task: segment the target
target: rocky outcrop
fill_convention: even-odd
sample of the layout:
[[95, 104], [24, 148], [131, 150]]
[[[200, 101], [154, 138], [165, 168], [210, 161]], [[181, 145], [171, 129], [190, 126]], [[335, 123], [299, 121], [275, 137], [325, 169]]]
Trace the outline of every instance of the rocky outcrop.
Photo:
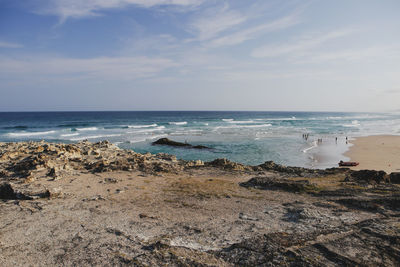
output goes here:
[[279, 232], [251, 238], [235, 244], [215, 253], [220, 258], [236, 266], [397, 266], [400, 261], [400, 257], [398, 252], [400, 249], [400, 233], [393, 224], [396, 221], [392, 219], [386, 220], [377, 219], [375, 220], [368, 220], [349, 226], [342, 226], [334, 230], [330, 229], [322, 229], [306, 234], [297, 232], [293, 233]]
[[[31, 194], [25, 192], [23, 193], [16, 190], [14, 188], [10, 183], [3, 183], [1, 184], [0, 185], [0, 199], [5, 200], [31, 200], [37, 198], [47, 198], [51, 197], [51, 194], [49, 190], [44, 190], [36, 192], [31, 192]], [[60, 191], [56, 191], [59, 189], [57, 189], [53, 192], [57, 195], [59, 195]]]
[[[399, 173], [388, 175], [382, 171], [374, 171], [370, 170], [354, 171], [343, 168], [334, 168], [323, 170], [286, 166], [269, 161], [257, 166], [251, 166], [233, 162], [224, 158], [206, 162], [200, 160], [192, 161], [178, 160], [176, 156], [163, 153], [155, 154], [142, 154], [129, 150], [121, 149], [107, 141], [95, 143], [84, 141], [74, 144], [61, 144], [43, 142], [0, 143], [0, 178], [6, 180], [23, 179], [27, 182], [42, 178], [61, 179], [77, 172], [87, 171], [95, 173], [118, 171], [141, 171], [147, 173], [167, 172], [176, 173], [185, 169], [205, 167], [211, 167], [227, 171], [241, 171], [257, 173], [262, 172], [275, 172], [278, 176], [286, 175], [292, 177], [322, 177], [328, 175], [341, 175], [349, 181], [360, 183], [378, 184], [387, 182], [400, 183]], [[173, 141], [163, 137], [154, 143], [194, 148], [205, 148]]]
[[152, 145], [163, 145], [175, 147], [191, 148], [196, 149], [212, 149], [208, 147], [201, 145], [192, 145], [187, 143], [183, 143], [174, 141], [167, 138], [162, 138], [152, 143]]
[[390, 180], [388, 175], [384, 171], [366, 170], [361, 170], [359, 171], [353, 171], [350, 175], [350, 180], [361, 183], [375, 183], [379, 184], [380, 183], [389, 182]]
[[19, 179], [25, 179], [25, 181], [32, 181], [37, 179], [50, 177], [55, 180], [72, 175], [77, 172], [86, 171], [97, 173], [113, 171], [130, 171], [137, 170], [149, 173], [158, 172], [177, 172], [190, 165], [185, 161], [176, 160], [176, 156], [163, 153], [153, 155], [149, 153], [145, 154], [136, 153], [133, 151], [121, 149], [107, 141], [92, 143], [85, 141], [74, 144], [57, 144], [41, 142], [0, 143], [0, 178], [8, 180]]
[[266, 190], [280, 190], [292, 192], [309, 192], [317, 190], [316, 186], [312, 184], [307, 180], [293, 180], [277, 177], [254, 177], [248, 181], [240, 184], [241, 186], [249, 188], [250, 187]]
[[324, 170], [318, 169], [311, 169], [299, 167], [286, 166], [279, 164], [276, 163], [272, 161], [267, 161], [262, 164], [255, 166], [263, 170], [269, 171], [273, 171], [275, 172], [288, 174], [301, 177], [307, 176], [310, 177], [315, 177], [327, 175], [337, 174], [341, 174], [351, 172], [351, 170], [347, 168], [329, 168]]
[[245, 171], [252, 171], [255, 169], [251, 166], [249, 166], [242, 164], [230, 161], [228, 159], [224, 158], [219, 158], [221, 159], [216, 159], [210, 162], [206, 162], [204, 166], [220, 168], [226, 170]]

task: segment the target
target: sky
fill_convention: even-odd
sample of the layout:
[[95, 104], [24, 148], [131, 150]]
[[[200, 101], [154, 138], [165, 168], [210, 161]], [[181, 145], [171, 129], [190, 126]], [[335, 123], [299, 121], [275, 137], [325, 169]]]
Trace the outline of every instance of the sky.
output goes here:
[[348, 111], [383, 112], [400, 110], [400, 0], [338, 0], [334, 1], [316, 0], [231, 0], [18, 0], [0, 0], [0, 111], [140, 110], [185, 110]]

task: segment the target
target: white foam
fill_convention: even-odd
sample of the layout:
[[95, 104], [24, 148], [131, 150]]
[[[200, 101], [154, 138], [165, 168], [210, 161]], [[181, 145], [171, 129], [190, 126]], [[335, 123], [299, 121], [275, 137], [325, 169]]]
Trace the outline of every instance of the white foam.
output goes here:
[[146, 141], [146, 140], [144, 137], [143, 139], [131, 140], [130, 139], [129, 143], [138, 143]]
[[317, 146], [317, 141], [313, 141], [312, 144], [312, 146], [307, 148], [303, 150], [303, 153], [307, 153], [308, 151], [317, 147], [318, 145]]
[[185, 121], [181, 122], [169, 122], [170, 125], [185, 125], [188, 123]]
[[222, 121], [227, 122], [233, 121], [235, 119], [222, 119]]
[[149, 133], [157, 131], [161, 131], [161, 130], [165, 129], [165, 126], [158, 126], [158, 127], [150, 129], [146, 129], [134, 131], [129, 131], [126, 133]]
[[73, 141], [77, 141], [89, 139], [94, 139], [108, 137], [112, 137], [121, 136], [121, 134], [109, 134], [107, 135], [100, 135], [88, 136], [84, 136], [76, 138], [72, 138], [69, 140]]
[[99, 129], [96, 127], [88, 127], [86, 128], [76, 128], [76, 130], [81, 131], [95, 131]]
[[55, 133], [55, 131], [45, 131], [43, 132], [22, 132], [12, 133], [8, 133], [9, 136], [16, 137], [23, 137], [36, 136], [47, 135]]
[[294, 116], [290, 117], [276, 118], [271, 118], [259, 119], [256, 120], [274, 121], [287, 121], [296, 120], [298, 119]]
[[61, 137], [65, 137], [76, 136], [80, 134], [78, 133], [72, 133], [70, 134], [62, 134]]
[[194, 129], [190, 129], [192, 130], [180, 131], [175, 131], [171, 133], [169, 134], [173, 136], [190, 135], [202, 135], [203, 131], [204, 130]]
[[241, 125], [236, 127], [243, 128], [256, 128], [269, 127], [273, 125], [271, 124], [263, 124], [259, 125]]
[[253, 120], [243, 121], [238, 121], [232, 120], [230, 121], [226, 121], [227, 123], [238, 124], [247, 124], [258, 123]]
[[358, 120], [354, 120], [350, 123], [352, 124], [343, 124], [344, 127], [359, 127], [361, 125]]
[[226, 129], [243, 128], [258, 128], [269, 127], [273, 125], [271, 124], [267, 123], [269, 124], [250, 125], [239, 125], [223, 126], [218, 126], [214, 128], [214, 132], [215, 131], [219, 129]]
[[139, 128], [144, 128], [157, 127], [157, 124], [152, 124], [148, 125], [128, 125], [128, 128], [138, 129]]
[[161, 138], [168, 136], [167, 134], [163, 134], [159, 135], [154, 135], [150, 137], [149, 137], [145, 140], [150, 140], [154, 139]]

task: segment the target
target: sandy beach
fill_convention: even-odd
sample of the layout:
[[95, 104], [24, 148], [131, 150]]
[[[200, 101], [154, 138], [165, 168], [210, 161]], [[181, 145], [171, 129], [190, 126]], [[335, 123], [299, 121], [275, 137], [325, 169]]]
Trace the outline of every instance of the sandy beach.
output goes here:
[[359, 137], [349, 142], [354, 145], [345, 153], [345, 156], [349, 157], [351, 161], [356, 161], [360, 163], [358, 166], [351, 168], [357, 170], [365, 169], [382, 170], [388, 173], [395, 172], [400, 172], [400, 136], [386, 135], [377, 135], [375, 136]]

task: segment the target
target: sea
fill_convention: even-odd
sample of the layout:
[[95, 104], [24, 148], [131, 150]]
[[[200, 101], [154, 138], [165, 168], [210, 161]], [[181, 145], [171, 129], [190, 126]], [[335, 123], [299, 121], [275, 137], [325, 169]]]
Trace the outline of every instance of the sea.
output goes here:
[[[108, 140], [121, 148], [133, 150], [142, 153], [167, 153], [176, 155], [180, 159], [210, 161], [217, 158], [226, 158], [233, 161], [253, 165], [257, 165], [270, 160], [284, 165], [314, 168], [327, 168], [336, 166], [340, 160], [348, 160], [343, 154], [348, 150], [354, 137], [381, 134], [400, 135], [400, 113], [354, 113], [332, 112], [259, 112], [225, 111], [137, 111], [109, 112], [0, 112], [0, 141], [4, 142], [44, 140], [50, 142], [75, 143], [85, 140], [92, 142]], [[175, 141], [207, 146], [211, 148], [202, 150], [151, 145], [155, 141], [163, 136]]]

